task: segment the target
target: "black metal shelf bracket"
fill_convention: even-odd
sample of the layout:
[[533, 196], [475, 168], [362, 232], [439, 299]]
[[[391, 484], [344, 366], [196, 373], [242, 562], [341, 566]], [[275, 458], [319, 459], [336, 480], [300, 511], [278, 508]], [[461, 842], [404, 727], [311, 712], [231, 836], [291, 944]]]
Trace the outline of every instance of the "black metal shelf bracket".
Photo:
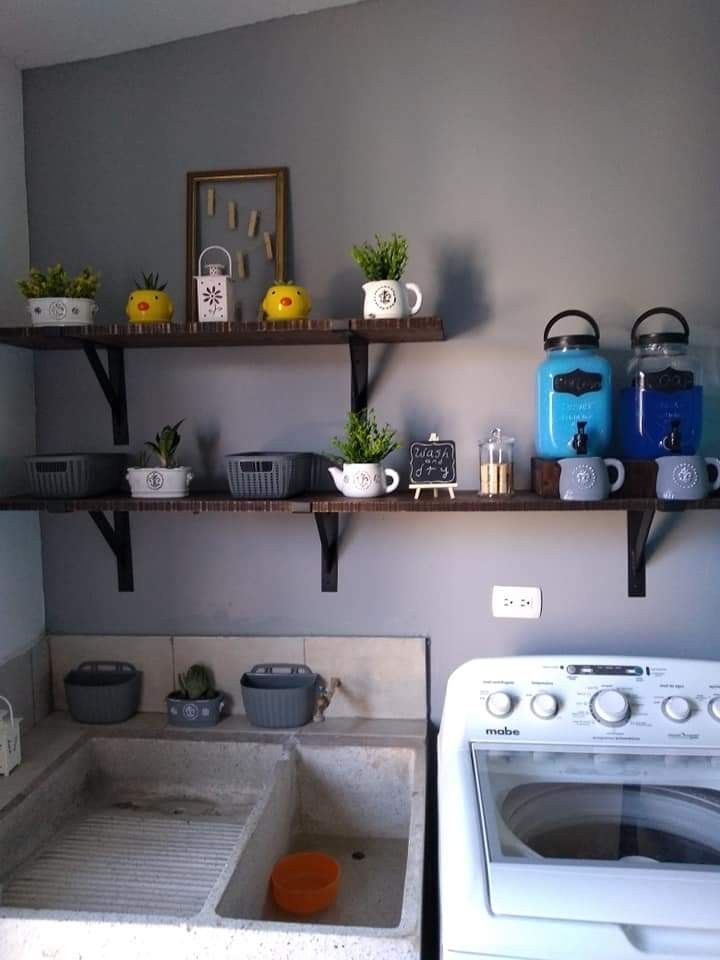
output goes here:
[[627, 512], [628, 581], [628, 597], [646, 597], [646, 545], [655, 514], [654, 508], [645, 510], [631, 510]]
[[113, 429], [114, 445], [129, 445], [129, 438], [124, 360], [124, 352], [122, 347], [107, 347], [108, 365], [107, 372], [103, 365], [98, 354], [96, 345], [91, 342], [83, 342], [83, 349], [86, 356], [111, 409]]
[[103, 511], [89, 511], [90, 516], [115, 556], [117, 564], [118, 588], [120, 592], [133, 592], [134, 584], [129, 515], [128, 511], [114, 511], [114, 525], [110, 523]]
[[314, 513], [321, 545], [321, 586], [322, 592], [337, 592], [338, 584], [338, 556], [339, 534], [339, 516], [335, 513]]
[[356, 413], [368, 407], [369, 346], [368, 341], [356, 336], [350, 336], [349, 344], [351, 371], [351, 410]]

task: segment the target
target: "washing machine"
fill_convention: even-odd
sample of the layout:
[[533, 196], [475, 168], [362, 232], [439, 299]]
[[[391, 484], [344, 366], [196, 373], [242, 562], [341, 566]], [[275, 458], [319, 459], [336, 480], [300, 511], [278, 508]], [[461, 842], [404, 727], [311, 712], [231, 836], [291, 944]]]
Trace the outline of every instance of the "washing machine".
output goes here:
[[550, 656], [476, 659], [460, 667], [449, 679], [439, 737], [438, 767], [441, 940], [443, 960], [689, 960], [720, 958], [720, 663], [712, 661], [595, 656]]

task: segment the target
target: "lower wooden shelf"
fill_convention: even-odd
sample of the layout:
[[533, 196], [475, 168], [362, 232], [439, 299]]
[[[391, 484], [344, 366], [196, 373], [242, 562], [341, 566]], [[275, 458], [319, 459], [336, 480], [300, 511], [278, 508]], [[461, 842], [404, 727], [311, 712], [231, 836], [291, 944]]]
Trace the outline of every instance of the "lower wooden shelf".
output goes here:
[[[264, 513], [313, 514], [321, 544], [321, 585], [324, 592], [337, 592], [340, 514], [385, 513], [592, 512], [620, 511], [627, 514], [628, 595], [635, 597], [645, 597], [645, 550], [655, 513], [706, 510], [720, 510], [720, 496], [694, 501], [664, 501], [653, 498], [612, 498], [602, 501], [566, 501], [544, 498], [529, 491], [520, 491], [510, 497], [489, 498], [480, 496], [474, 491], [457, 491], [454, 500], [444, 491], [438, 491], [437, 498], [425, 493], [417, 500], [410, 491], [375, 499], [350, 499], [338, 494], [314, 493], [285, 500], [261, 500], [235, 499], [227, 493], [196, 493], [184, 499], [136, 499], [122, 492], [87, 498], [52, 499], [22, 496], [0, 498], [0, 511], [40, 511], [58, 514], [81, 512], [88, 513], [115, 556], [117, 562], [119, 590], [133, 591], [133, 578], [129, 513], [158, 512], [183, 514], [224, 513]], [[106, 518], [108, 513], [113, 513], [113, 524]]]

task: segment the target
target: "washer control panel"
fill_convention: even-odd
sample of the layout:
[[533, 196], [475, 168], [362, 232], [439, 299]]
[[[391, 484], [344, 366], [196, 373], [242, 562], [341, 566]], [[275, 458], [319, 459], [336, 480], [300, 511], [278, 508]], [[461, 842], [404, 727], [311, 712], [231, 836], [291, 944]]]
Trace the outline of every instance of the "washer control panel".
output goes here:
[[452, 700], [451, 714], [460, 710], [469, 740], [571, 744], [582, 743], [617, 743], [664, 746], [720, 748], [720, 661], [711, 661], [610, 657], [566, 656], [493, 658], [473, 660], [456, 670], [448, 685], [446, 711]]

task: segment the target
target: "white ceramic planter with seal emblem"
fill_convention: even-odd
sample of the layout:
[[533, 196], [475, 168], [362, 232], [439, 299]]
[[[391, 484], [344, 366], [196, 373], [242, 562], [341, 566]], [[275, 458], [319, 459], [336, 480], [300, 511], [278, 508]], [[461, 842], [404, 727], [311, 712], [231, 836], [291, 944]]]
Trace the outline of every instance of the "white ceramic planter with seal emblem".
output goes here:
[[94, 324], [94, 317], [98, 308], [94, 300], [83, 298], [44, 297], [27, 299], [27, 308], [32, 326], [88, 326]]
[[400, 481], [399, 474], [393, 469], [384, 467], [382, 463], [345, 463], [342, 468], [336, 467], [328, 468], [337, 488], [344, 496], [352, 498], [373, 498], [383, 496], [396, 490]]
[[129, 468], [126, 475], [130, 488], [132, 498], [150, 498], [173, 499], [188, 497], [190, 483], [194, 476], [189, 467], [166, 468], [156, 467], [149, 468]]
[[[405, 318], [416, 315], [422, 306], [422, 294], [420, 289], [415, 283], [404, 283], [392, 280], [381, 280], [366, 282], [362, 288], [365, 294], [364, 303], [364, 319], [390, 319]], [[412, 292], [415, 297], [415, 304], [410, 309], [406, 290]]]

